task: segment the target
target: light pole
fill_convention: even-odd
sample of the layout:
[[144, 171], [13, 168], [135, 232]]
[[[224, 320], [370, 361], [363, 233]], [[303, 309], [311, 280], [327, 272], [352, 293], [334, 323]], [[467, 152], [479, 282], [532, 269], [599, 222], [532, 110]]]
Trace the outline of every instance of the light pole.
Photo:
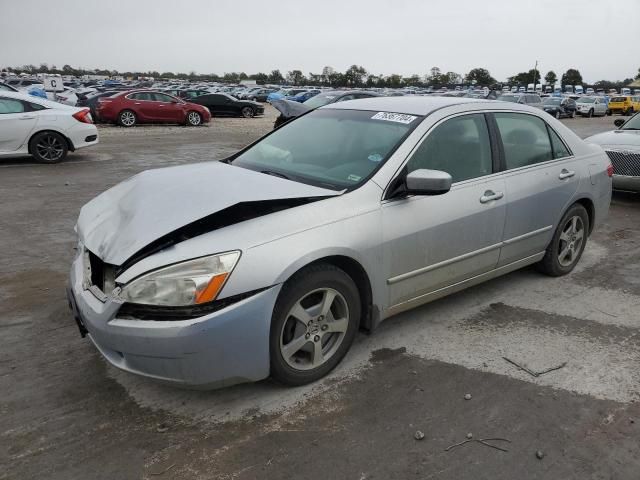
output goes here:
[[535, 94], [536, 88], [536, 83], [537, 73], [537, 69], [538, 61], [536, 60], [534, 68], [534, 77], [533, 88]]

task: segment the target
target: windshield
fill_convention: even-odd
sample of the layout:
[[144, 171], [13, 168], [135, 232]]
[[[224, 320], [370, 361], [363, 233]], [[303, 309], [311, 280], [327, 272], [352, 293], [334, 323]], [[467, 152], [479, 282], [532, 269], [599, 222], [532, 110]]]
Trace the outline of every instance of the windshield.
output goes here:
[[589, 97], [584, 97], [580, 99], [577, 101], [580, 103], [593, 103], [595, 102], [595, 98]]
[[611, 98], [610, 102], [624, 102], [626, 101], [626, 97], [615, 97]]
[[421, 117], [393, 113], [350, 110], [323, 110], [309, 113], [275, 131], [231, 161], [234, 165], [321, 187], [339, 190], [356, 186], [364, 182], [388, 157], [416, 125], [420, 123]]
[[313, 109], [333, 102], [335, 98], [340, 94], [336, 92], [321, 94], [315, 96], [304, 102], [304, 105], [308, 106]]
[[634, 116], [625, 123], [620, 129], [623, 130], [640, 130], [640, 114], [637, 114]]
[[497, 100], [498, 100], [516, 103], [518, 102], [518, 97], [511, 95], [502, 95], [497, 98]]
[[562, 99], [558, 98], [548, 98], [544, 100], [544, 105], [560, 105], [562, 101]]

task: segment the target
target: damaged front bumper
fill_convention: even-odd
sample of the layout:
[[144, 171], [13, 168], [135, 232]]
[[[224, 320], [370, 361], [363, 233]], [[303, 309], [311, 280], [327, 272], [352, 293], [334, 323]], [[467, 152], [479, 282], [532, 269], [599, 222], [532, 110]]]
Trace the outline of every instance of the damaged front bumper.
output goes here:
[[68, 290], [69, 302], [81, 334], [88, 336], [109, 363], [123, 370], [174, 385], [198, 388], [214, 388], [264, 379], [269, 375], [269, 338], [271, 316], [281, 285], [274, 286], [210, 314], [188, 320], [166, 321], [142, 320], [117, 317], [123, 301], [109, 296], [100, 300], [89, 290], [84, 288], [83, 255], [78, 255], [71, 267], [70, 282]]

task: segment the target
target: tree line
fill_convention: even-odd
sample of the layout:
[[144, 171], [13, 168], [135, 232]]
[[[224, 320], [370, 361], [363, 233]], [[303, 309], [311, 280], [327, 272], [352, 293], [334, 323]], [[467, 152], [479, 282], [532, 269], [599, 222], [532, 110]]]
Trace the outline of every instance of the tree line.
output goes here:
[[[427, 74], [422, 76], [415, 74], [410, 76], [373, 74], [360, 65], [352, 65], [344, 72], [339, 72], [328, 66], [323, 69], [321, 73], [310, 73], [306, 75], [299, 69], [290, 70], [284, 74], [277, 68], [269, 73], [260, 72], [252, 74], [241, 72], [233, 72], [221, 74], [198, 74], [194, 71], [188, 72], [129, 71], [121, 72], [116, 70], [100, 69], [89, 70], [65, 65], [61, 68], [43, 63], [38, 66], [30, 65], [7, 68], [12, 72], [23, 72], [29, 74], [45, 73], [66, 75], [80, 77], [84, 75], [98, 75], [112, 77], [121, 76], [127, 78], [151, 77], [155, 79], [201, 81], [211, 81], [236, 84], [244, 80], [253, 80], [260, 84], [279, 84], [339, 87], [366, 87], [373, 88], [430, 87], [437, 88], [463, 84], [494, 88], [502, 85], [484, 68], [474, 68], [464, 75], [452, 71], [444, 72], [438, 67], [432, 67]], [[508, 78], [505, 84], [514, 85], [527, 85], [531, 83], [543, 83], [554, 85], [558, 82], [557, 74], [551, 70], [542, 77], [540, 72], [532, 69], [527, 72], [521, 72]], [[583, 84], [583, 79], [578, 69], [570, 68], [561, 75], [560, 85], [574, 85]], [[619, 88], [632, 82], [635, 79], [630, 77], [620, 81], [606, 80], [597, 81], [592, 85], [604, 88]], [[634, 78], [640, 80], [640, 67]]]

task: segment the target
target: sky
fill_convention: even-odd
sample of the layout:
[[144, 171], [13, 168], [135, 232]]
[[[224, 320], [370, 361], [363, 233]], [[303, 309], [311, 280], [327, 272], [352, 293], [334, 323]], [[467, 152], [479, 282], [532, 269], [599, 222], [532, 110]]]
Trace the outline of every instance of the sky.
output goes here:
[[433, 66], [463, 74], [476, 67], [486, 68], [499, 81], [532, 68], [537, 60], [542, 74], [554, 69], [559, 78], [567, 68], [578, 68], [587, 84], [603, 79], [618, 80], [635, 76], [640, 66], [640, 0], [484, 0], [313, 0], [273, 0], [269, 1], [239, 0], [0, 0], [0, 67], [46, 63], [51, 65], [138, 71], [217, 73], [243, 71], [249, 74], [280, 69], [283, 74], [292, 69], [300, 69], [304, 74], [321, 72], [325, 65], [344, 72], [351, 64], [363, 65], [372, 74], [426, 75]]

